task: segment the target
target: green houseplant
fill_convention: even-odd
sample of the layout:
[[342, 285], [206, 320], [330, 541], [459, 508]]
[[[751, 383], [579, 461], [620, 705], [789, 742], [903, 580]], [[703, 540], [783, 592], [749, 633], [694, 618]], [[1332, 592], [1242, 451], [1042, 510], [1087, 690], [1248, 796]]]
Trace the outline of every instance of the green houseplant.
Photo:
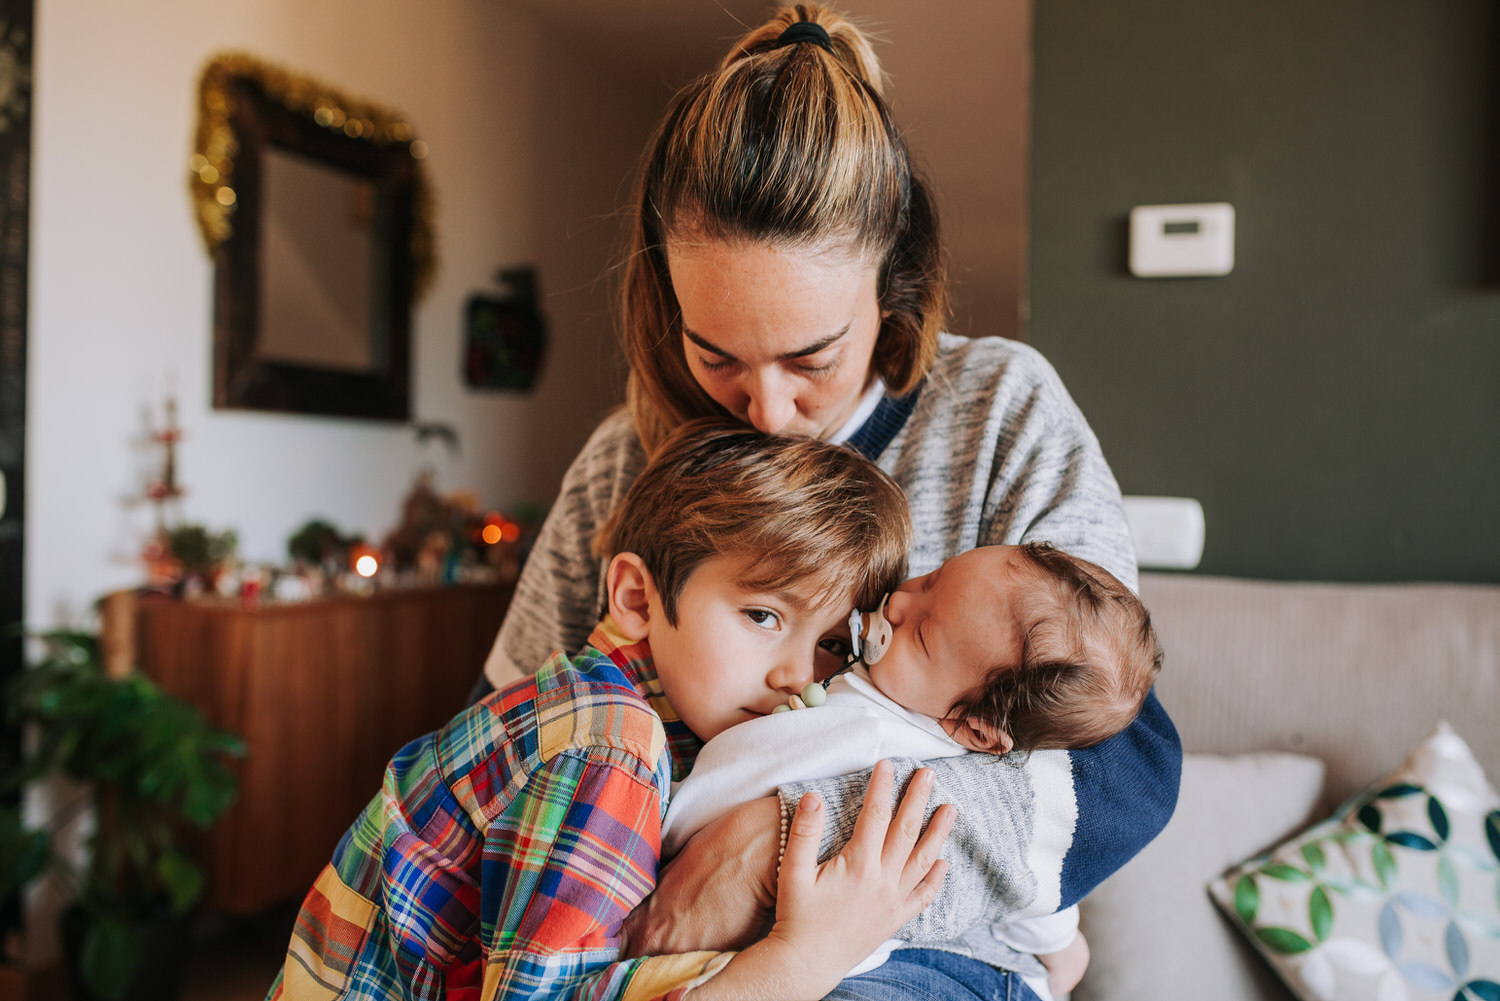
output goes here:
[[[0, 810], [0, 847], [7, 862], [0, 873], [0, 896], [9, 896], [48, 871], [60, 879], [74, 902], [63, 916], [64, 943], [77, 942], [75, 981], [82, 995], [112, 1001], [135, 996], [164, 997], [161, 986], [136, 983], [152, 964], [144, 958], [151, 929], [184, 917], [203, 892], [205, 877], [181, 840], [189, 827], [207, 828], [229, 808], [239, 790], [228, 760], [246, 753], [242, 740], [210, 725], [195, 708], [170, 695], [136, 670], [116, 678], [104, 669], [98, 637], [84, 631], [58, 630], [39, 635], [46, 651], [40, 662], [11, 679], [4, 695], [8, 721], [26, 734], [25, 752], [0, 778], [0, 791], [13, 796], [30, 784], [61, 776], [79, 789], [42, 827], [28, 826], [19, 809]], [[97, 818], [81, 862], [56, 843], [61, 832], [92, 806]]]

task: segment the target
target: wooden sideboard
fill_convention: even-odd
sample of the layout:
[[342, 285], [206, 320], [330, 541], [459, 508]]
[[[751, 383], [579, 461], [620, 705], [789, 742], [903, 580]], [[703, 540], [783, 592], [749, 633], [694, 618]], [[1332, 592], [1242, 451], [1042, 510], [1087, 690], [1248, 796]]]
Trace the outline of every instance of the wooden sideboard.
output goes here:
[[401, 591], [256, 608], [165, 600], [142, 600], [137, 611], [137, 652], [141, 668], [167, 689], [197, 706], [216, 724], [244, 737], [249, 755], [238, 766], [242, 786], [234, 808], [204, 837], [203, 850], [209, 877], [208, 904], [229, 913], [250, 913], [304, 895], [353, 819], [380, 788], [385, 762], [406, 742], [440, 726], [464, 707], [510, 600], [512, 584]]

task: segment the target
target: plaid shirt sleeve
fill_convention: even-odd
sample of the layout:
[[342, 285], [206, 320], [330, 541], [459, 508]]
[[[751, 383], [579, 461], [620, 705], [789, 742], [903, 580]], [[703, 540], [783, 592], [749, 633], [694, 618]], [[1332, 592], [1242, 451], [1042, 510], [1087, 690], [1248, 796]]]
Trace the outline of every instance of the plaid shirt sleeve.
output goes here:
[[[634, 1001], [655, 997], [675, 1000], [727, 963], [728, 954], [707, 953], [618, 961], [618, 925], [655, 885], [663, 795], [669, 785], [658, 722], [652, 734], [628, 733], [642, 722], [615, 706], [603, 707], [624, 739], [601, 746], [549, 728], [544, 708], [528, 740], [501, 744], [504, 760], [489, 768], [450, 768], [487, 724], [482, 703], [438, 734], [414, 741], [391, 762], [383, 790], [349, 832], [305, 901], [271, 998], [484, 1001], [542, 998]], [[558, 725], [578, 729], [578, 706], [554, 715]]]

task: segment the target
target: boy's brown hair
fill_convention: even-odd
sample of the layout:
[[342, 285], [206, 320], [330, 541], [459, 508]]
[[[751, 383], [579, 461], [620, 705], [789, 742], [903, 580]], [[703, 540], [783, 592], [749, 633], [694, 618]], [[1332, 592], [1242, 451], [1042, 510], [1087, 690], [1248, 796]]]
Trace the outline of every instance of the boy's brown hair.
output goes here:
[[686, 423], [664, 440], [596, 539], [596, 550], [606, 558], [625, 551], [639, 555], [652, 576], [669, 623], [677, 625], [677, 600], [690, 574], [706, 559], [727, 556], [740, 562], [741, 585], [757, 590], [776, 591], [795, 587], [819, 603], [850, 595], [859, 608], [873, 607], [905, 578], [911, 531], [909, 511], [902, 489], [885, 473], [854, 450], [814, 439], [769, 435], [741, 425], [710, 419]]
[[1000, 664], [991, 669], [982, 685], [949, 709], [953, 718], [975, 717], [1010, 736], [1016, 750], [1081, 749], [1098, 743], [1124, 730], [1136, 717], [1162, 666], [1163, 654], [1145, 606], [1136, 595], [1101, 567], [1043, 543], [1028, 543], [1018, 547], [1034, 571], [1034, 590], [1019, 603], [1030, 620], [1025, 629], [1020, 664]]

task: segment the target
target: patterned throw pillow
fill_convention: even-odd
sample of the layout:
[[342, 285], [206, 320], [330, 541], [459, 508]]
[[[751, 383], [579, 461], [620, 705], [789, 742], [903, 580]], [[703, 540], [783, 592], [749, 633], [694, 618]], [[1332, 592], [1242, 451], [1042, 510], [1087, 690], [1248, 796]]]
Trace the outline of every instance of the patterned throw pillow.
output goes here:
[[1466, 743], [1445, 724], [1411, 751], [1403, 766], [1345, 804], [1335, 815], [1263, 855], [1243, 863], [1208, 885], [1211, 896], [1268, 960], [1296, 995], [1305, 1001], [1450, 1001], [1500, 1001], [1500, 801]]

